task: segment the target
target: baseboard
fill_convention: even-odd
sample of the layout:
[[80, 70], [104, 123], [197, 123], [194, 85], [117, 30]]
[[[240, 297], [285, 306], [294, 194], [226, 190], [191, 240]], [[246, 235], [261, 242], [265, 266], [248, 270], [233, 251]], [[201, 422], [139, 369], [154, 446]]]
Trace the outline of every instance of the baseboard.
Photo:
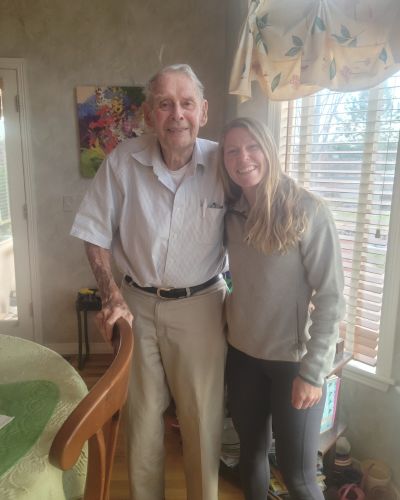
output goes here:
[[[53, 350], [62, 355], [78, 354], [78, 347], [77, 343], [49, 343], [44, 345], [50, 349]], [[105, 342], [99, 342], [97, 343], [90, 343], [90, 354], [97, 354], [112, 353], [112, 346]]]

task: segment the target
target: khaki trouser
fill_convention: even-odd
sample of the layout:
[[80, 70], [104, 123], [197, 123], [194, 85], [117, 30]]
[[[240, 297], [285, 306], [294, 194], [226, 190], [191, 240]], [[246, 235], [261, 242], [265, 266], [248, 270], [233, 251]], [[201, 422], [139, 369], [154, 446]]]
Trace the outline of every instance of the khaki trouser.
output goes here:
[[218, 500], [218, 474], [221, 432], [223, 419], [224, 370], [226, 348], [223, 303], [227, 287], [222, 280], [207, 289], [185, 299], [166, 300], [124, 284], [123, 294], [134, 316], [135, 344], [127, 408], [128, 442], [128, 455], [131, 495], [134, 500], [162, 500], [164, 496], [164, 424], [163, 415], [170, 402], [171, 394], [175, 401], [183, 445], [183, 454], [188, 500]]

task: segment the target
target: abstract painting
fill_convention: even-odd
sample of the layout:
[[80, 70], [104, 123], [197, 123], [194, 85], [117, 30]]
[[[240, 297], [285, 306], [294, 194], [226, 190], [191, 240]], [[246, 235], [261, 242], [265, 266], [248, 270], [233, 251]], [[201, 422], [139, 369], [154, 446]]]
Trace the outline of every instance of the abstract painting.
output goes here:
[[104, 159], [122, 140], [141, 135], [144, 131], [143, 103], [145, 97], [142, 87], [104, 86], [78, 86], [76, 90], [79, 131], [80, 153], [80, 171], [82, 176], [88, 178], [93, 177]]

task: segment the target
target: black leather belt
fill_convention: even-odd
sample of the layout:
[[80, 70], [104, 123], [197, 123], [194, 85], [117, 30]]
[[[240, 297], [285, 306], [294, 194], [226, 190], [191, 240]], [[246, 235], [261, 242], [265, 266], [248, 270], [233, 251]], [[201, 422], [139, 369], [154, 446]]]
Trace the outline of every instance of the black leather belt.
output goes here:
[[212, 285], [218, 281], [222, 278], [222, 274], [220, 274], [215, 276], [209, 280], [199, 285], [183, 288], [166, 288], [146, 287], [142, 287], [135, 283], [131, 277], [127, 275], [125, 276], [125, 280], [128, 284], [146, 292], [154, 294], [161, 298], [174, 299], [189, 297], [195, 293], [200, 291]]

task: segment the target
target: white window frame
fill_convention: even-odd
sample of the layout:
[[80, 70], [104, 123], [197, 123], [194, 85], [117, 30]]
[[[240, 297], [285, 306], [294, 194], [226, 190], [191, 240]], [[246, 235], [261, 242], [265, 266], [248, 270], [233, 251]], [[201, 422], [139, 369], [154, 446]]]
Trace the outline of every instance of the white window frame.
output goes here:
[[[400, 248], [400, 139], [399, 137], [396, 162], [388, 240], [381, 316], [380, 329], [379, 347], [376, 367], [371, 367], [359, 361], [351, 360], [342, 372], [345, 377], [382, 391], [387, 391], [395, 382], [393, 378], [393, 365], [397, 323], [400, 311], [400, 260], [396, 256], [396, 248]], [[269, 101], [268, 106], [266, 123], [273, 133], [279, 147], [279, 135], [281, 116], [281, 103]]]

